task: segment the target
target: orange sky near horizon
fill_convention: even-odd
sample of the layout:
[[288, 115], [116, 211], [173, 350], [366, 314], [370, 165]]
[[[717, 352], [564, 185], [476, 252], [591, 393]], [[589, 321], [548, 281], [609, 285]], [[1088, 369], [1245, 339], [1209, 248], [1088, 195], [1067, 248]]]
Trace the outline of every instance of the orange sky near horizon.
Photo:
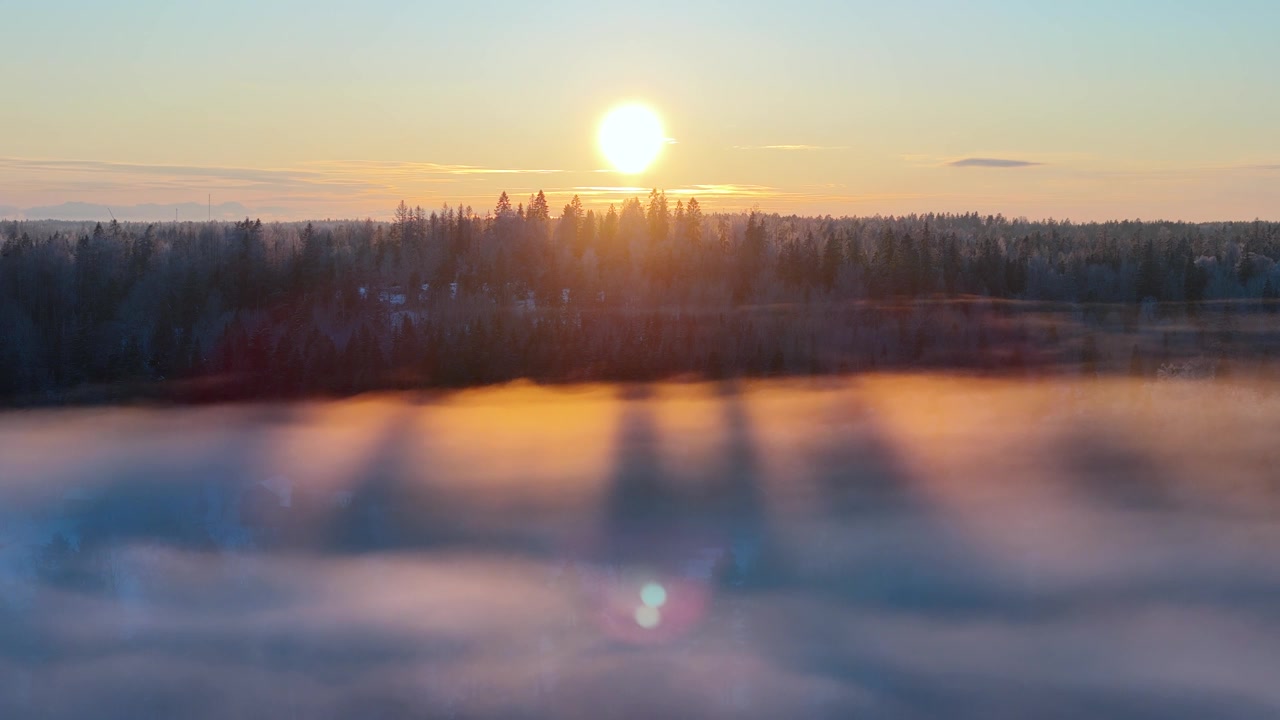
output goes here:
[[[110, 7], [84, 0], [52, 0], [6, 11], [8, 62], [1, 64], [0, 217], [38, 217], [80, 203], [164, 219], [203, 219], [206, 199], [268, 219], [389, 217], [400, 200], [427, 208], [463, 203], [483, 214], [504, 190], [518, 203], [541, 188], [557, 212], [574, 194], [597, 209], [658, 187], [674, 197], [695, 196], [709, 210], [851, 215], [963, 212], [1060, 219], [1280, 220], [1280, 84], [1274, 81], [1280, 48], [1266, 28], [1280, 27], [1280, 3], [1236, 0], [1213, 5], [1182, 0], [1082, 0], [1078, 2], [975, 0], [971, 3], [796, 0], [786, 5], [745, 0], [732, 12], [664, 0], [628, 13], [580, 0], [549, 0], [534, 13], [517, 3], [410, 6], [390, 0], [371, 0], [356, 7], [330, 0], [229, 0], [214, 7], [139, 0]], [[659, 112], [669, 141], [652, 167], [633, 175], [614, 171], [596, 146], [597, 126], [611, 107], [638, 101]]]

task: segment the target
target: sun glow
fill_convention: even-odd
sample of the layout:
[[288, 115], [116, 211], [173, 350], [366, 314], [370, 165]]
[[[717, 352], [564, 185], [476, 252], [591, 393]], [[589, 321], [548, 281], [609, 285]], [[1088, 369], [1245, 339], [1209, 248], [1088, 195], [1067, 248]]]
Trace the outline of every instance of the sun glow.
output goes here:
[[606, 115], [600, 125], [597, 139], [601, 151], [617, 171], [627, 174], [638, 174], [650, 166], [660, 153], [666, 140], [661, 121], [656, 113], [643, 105], [633, 104], [615, 108]]

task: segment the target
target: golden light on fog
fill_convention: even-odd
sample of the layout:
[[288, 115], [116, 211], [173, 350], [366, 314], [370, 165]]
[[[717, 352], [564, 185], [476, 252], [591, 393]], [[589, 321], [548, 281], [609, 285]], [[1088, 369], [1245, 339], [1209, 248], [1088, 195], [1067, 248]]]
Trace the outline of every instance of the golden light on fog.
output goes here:
[[659, 155], [666, 140], [661, 120], [653, 110], [641, 104], [629, 104], [611, 110], [600, 123], [597, 140], [601, 152], [618, 171], [628, 174], [637, 174], [649, 167]]

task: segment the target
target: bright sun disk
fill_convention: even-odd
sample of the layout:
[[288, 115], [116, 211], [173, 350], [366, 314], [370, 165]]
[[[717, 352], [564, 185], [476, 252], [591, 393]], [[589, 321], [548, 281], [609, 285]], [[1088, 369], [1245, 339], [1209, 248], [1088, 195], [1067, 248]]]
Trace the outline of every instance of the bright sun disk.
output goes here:
[[598, 141], [601, 152], [618, 171], [628, 174], [637, 174], [648, 168], [657, 157], [666, 141], [661, 121], [655, 112], [642, 105], [633, 104], [619, 107], [609, 112], [600, 124], [598, 135]]

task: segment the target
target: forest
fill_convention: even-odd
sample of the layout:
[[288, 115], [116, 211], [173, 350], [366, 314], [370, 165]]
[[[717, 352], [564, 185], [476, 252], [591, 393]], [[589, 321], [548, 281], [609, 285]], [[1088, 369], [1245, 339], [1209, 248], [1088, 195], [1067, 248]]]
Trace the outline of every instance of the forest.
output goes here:
[[457, 387], [525, 379], [541, 382], [629, 381], [774, 375], [810, 375], [918, 368], [981, 372], [1119, 372], [1150, 376], [1182, 367], [1267, 369], [1266, 356], [1280, 348], [1273, 330], [1280, 285], [1280, 222], [1199, 223], [1129, 221], [1085, 224], [965, 214], [838, 218], [704, 212], [695, 198], [674, 201], [657, 190], [598, 213], [574, 197], [555, 218], [542, 191], [515, 206], [505, 192], [485, 211], [446, 205], [431, 212], [401, 202], [392, 221], [96, 223], [21, 221], [0, 223], [0, 403], [34, 404], [146, 397], [190, 401], [342, 394], [378, 389]]

